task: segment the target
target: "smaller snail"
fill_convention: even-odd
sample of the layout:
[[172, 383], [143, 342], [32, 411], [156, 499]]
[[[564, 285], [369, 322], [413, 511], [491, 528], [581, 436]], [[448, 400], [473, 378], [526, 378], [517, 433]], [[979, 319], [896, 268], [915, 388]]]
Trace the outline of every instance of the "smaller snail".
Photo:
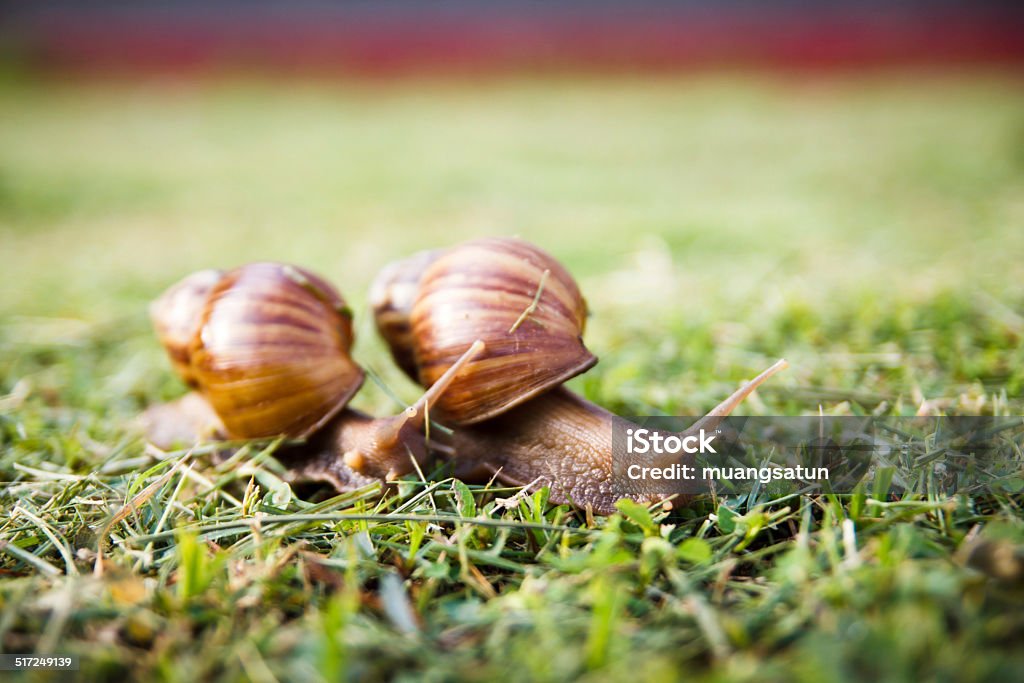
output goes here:
[[[592, 366], [597, 360], [582, 344], [585, 304], [573, 279], [560, 264], [539, 248], [516, 239], [489, 239], [466, 242], [431, 258], [414, 257], [385, 268], [373, 286], [373, 306], [379, 326], [395, 357], [415, 358], [414, 379], [428, 387], [453, 365], [459, 349], [475, 338], [485, 341], [486, 348], [449, 387], [438, 406], [447, 421], [458, 426], [451, 438], [457, 461], [484, 466], [506, 483], [524, 486], [537, 483], [549, 485], [553, 502], [575, 504], [605, 514], [614, 513], [616, 500], [626, 497], [649, 504], [665, 497], [637, 482], [613, 477], [613, 414], [560, 386], [564, 381]], [[766, 379], [787, 366], [781, 360], [733, 393], [679, 437], [713, 429]], [[409, 334], [387, 334], [385, 330], [401, 329], [404, 315]], [[409, 282], [418, 282], [416, 296], [408, 295]], [[399, 282], [402, 290], [397, 294], [390, 293]]]
[[181, 287], [194, 283], [203, 272], [187, 278], [154, 303], [152, 314], [157, 331], [190, 331], [183, 320], [196, 312], [191, 335], [183, 345], [184, 334], [163, 336], [170, 356], [177, 364], [186, 364], [185, 380], [191, 380], [212, 405], [230, 437], [239, 439], [278, 436], [301, 438], [317, 430], [349, 401], [362, 385], [364, 374], [348, 355], [353, 341], [350, 313], [341, 295], [324, 280], [298, 267], [272, 263], [253, 263], [222, 274], [205, 292], [199, 287]]
[[453, 367], [413, 405], [395, 417], [375, 418], [345, 407], [363, 382], [364, 373], [348, 354], [354, 340], [350, 314], [341, 295], [323, 279], [297, 267], [274, 263], [254, 263], [225, 272], [205, 271], [191, 275], [165, 292], [150, 308], [155, 328], [178, 374], [197, 390], [177, 401], [148, 409], [143, 419], [148, 436], [157, 445], [194, 441], [210, 436], [239, 439], [281, 436], [308, 440], [308, 445], [292, 448], [288, 456], [307, 460], [304, 468], [341, 489], [366, 483], [371, 478], [391, 479], [411, 471], [413, 461], [424, 462], [430, 446], [423, 432], [429, 408], [441, 398], [465, 366], [484, 350], [484, 342], [470, 343]]

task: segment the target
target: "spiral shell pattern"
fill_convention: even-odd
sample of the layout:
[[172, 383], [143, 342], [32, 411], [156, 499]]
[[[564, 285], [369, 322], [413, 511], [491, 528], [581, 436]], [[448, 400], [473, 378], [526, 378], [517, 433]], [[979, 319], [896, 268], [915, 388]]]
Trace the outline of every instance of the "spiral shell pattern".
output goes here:
[[393, 262], [384, 267], [371, 285], [369, 299], [378, 332], [387, 344], [392, 356], [399, 368], [416, 382], [418, 378], [411, 324], [411, 311], [417, 295], [421, 278], [426, 268], [442, 254], [443, 250], [429, 250], [417, 253], [405, 259]]
[[478, 338], [484, 341], [487, 349], [464, 369], [431, 410], [451, 424], [470, 424], [485, 420], [556, 386], [593, 366], [598, 360], [582, 343], [587, 308], [578, 286], [565, 268], [546, 252], [524, 241], [507, 238], [490, 238], [467, 242], [443, 252], [423, 271], [410, 319], [420, 383], [430, 387]]
[[198, 331], [201, 316], [211, 290], [223, 278], [223, 271], [208, 269], [191, 274], [168, 289], [150, 305], [150, 317], [156, 332], [177, 374], [190, 386], [196, 387], [197, 382], [191, 367], [191, 343]]
[[298, 267], [274, 263], [253, 263], [227, 272], [210, 291], [189, 349], [190, 368], [195, 381], [221, 419], [231, 438], [256, 438], [282, 435], [298, 438], [311, 434], [344, 407], [362, 384], [364, 372], [348, 355], [353, 341], [351, 316], [340, 294], [324, 280]]

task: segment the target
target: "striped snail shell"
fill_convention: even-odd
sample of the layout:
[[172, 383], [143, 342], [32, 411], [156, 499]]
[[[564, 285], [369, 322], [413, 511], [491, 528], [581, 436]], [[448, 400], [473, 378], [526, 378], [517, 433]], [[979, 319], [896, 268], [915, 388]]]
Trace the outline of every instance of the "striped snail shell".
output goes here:
[[598, 360], [582, 343], [587, 307], [578, 287], [566, 269], [546, 252], [520, 239], [490, 238], [463, 243], [434, 256], [423, 268], [411, 306], [409, 320], [414, 357], [420, 383], [429, 387], [456, 362], [474, 340], [481, 339], [487, 347], [451, 384], [437, 402], [434, 412], [442, 419], [458, 426], [483, 421], [550, 389], [593, 366]]
[[378, 332], [387, 344], [395, 363], [414, 381], [419, 380], [410, 320], [412, 307], [418, 292], [420, 280], [425, 269], [442, 254], [444, 250], [426, 250], [385, 266], [376, 277], [370, 288], [369, 298]]
[[323, 279], [298, 267], [275, 263], [252, 263], [224, 273], [209, 289], [200, 307], [194, 301], [200, 297], [176, 294], [182, 283], [171, 288], [152, 306], [156, 329], [186, 330], [188, 325], [171, 326], [170, 321], [187, 318], [188, 310], [200, 311], [184, 353], [167, 344], [167, 335], [160, 334], [183, 378], [195, 385], [217, 413], [229, 437], [242, 439], [278, 436], [301, 438], [310, 435], [341, 410], [360, 387], [365, 373], [348, 355], [353, 342], [351, 315], [341, 295]]
[[211, 290], [221, 279], [224, 274], [221, 270], [208, 269], [193, 273], [169, 288], [156, 300], [150, 305], [150, 316], [156, 332], [177, 374], [190, 386], [195, 387], [197, 382], [191, 367], [190, 348], [193, 339], [197, 333], [202, 312]]

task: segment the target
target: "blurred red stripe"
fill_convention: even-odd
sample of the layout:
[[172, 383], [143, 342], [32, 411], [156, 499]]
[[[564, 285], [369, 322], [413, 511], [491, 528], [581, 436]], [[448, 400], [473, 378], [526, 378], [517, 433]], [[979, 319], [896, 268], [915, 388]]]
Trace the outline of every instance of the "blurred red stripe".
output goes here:
[[35, 22], [22, 42], [29, 57], [51, 68], [99, 71], [202, 70], [226, 66], [291, 71], [345, 71], [375, 75], [433, 70], [481, 71], [556, 66], [591, 69], [681, 68], [708, 65], [766, 65], [784, 67], [838, 67], [884, 65], [978, 63], [1024, 63], [1024, 38], [1019, 14], [1008, 17], [968, 11], [846, 17], [833, 14], [756, 13], [705, 13], [668, 19], [637, 14], [616, 17], [576, 15], [552, 17], [448, 17], [442, 20], [360, 17], [351, 21], [318, 21], [315, 16], [278, 21], [260, 17], [243, 20], [228, 17], [143, 19], [108, 15], [49, 16]]

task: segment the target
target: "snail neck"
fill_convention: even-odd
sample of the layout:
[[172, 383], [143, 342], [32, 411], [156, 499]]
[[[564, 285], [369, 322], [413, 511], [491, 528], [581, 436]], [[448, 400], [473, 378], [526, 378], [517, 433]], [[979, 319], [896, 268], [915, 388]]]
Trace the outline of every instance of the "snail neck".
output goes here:
[[450, 368], [412, 405], [394, 417], [353, 424], [352, 430], [362, 430], [362, 442], [350, 448], [345, 444], [340, 447], [346, 463], [356, 471], [367, 472], [366, 468], [390, 479], [410, 471], [412, 459], [418, 460], [426, 454], [426, 436], [430, 407], [436, 403], [464, 368], [485, 349], [484, 341], [476, 340]]

